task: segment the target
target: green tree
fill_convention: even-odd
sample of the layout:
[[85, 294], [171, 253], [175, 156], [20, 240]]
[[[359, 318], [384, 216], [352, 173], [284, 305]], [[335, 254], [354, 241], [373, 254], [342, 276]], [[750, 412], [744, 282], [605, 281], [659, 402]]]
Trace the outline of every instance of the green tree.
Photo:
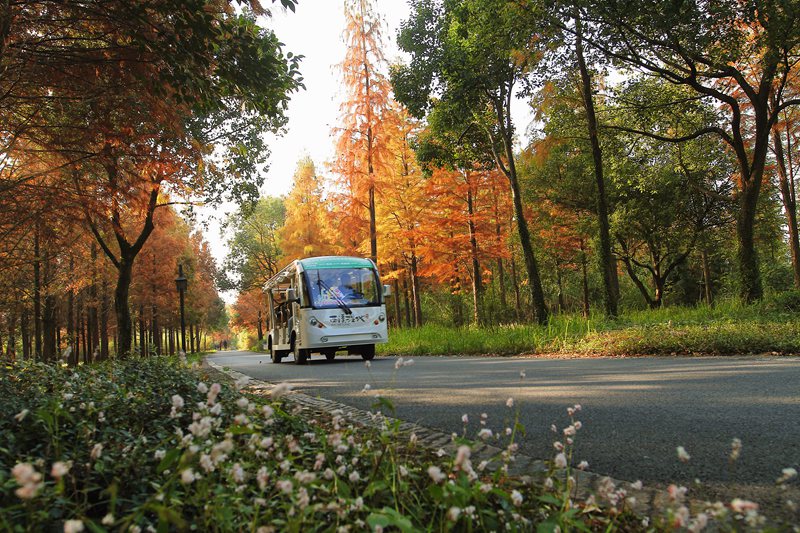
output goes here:
[[278, 233], [285, 223], [286, 213], [283, 199], [275, 197], [260, 198], [253, 208], [241, 208], [228, 219], [226, 226], [233, 233], [228, 242], [229, 252], [224, 261], [225, 277], [221, 280], [224, 288], [245, 291], [260, 288], [280, 269], [280, 259], [282, 255]]
[[469, 0], [438, 2], [430, 0], [413, 1], [411, 18], [403, 24], [398, 41], [400, 47], [411, 55], [411, 63], [393, 68], [392, 81], [398, 99], [418, 118], [428, 114], [433, 133], [450, 132], [458, 139], [467, 131], [475, 129], [484, 137], [483, 146], [508, 180], [512, 195], [516, 223], [527, 271], [535, 317], [543, 324], [548, 318], [537, 261], [533, 249], [515, 162], [514, 143], [515, 127], [510, 113], [515, 91], [527, 76], [534, 61], [534, 55], [524, 53], [530, 41], [530, 34], [524, 23], [528, 13], [522, 5], [488, 0]]
[[795, 0], [779, 0], [743, 2], [726, 0], [711, 4], [699, 2], [674, 2], [666, 4], [657, 0], [587, 3], [584, 30], [586, 44], [605, 55], [611, 62], [657, 76], [673, 84], [686, 86], [698, 97], [714, 102], [720, 111], [717, 119], [685, 135], [675, 135], [670, 131], [639, 130], [620, 123], [615, 127], [669, 142], [681, 142], [712, 133], [722, 139], [736, 156], [739, 176], [736, 195], [739, 206], [736, 223], [738, 246], [737, 258], [740, 272], [742, 298], [748, 302], [761, 298], [762, 292], [754, 236], [757, 208], [767, 160], [771, 129], [784, 109], [800, 103], [800, 98], [782, 98], [789, 79], [797, 73], [797, 57], [800, 40], [800, 8]]

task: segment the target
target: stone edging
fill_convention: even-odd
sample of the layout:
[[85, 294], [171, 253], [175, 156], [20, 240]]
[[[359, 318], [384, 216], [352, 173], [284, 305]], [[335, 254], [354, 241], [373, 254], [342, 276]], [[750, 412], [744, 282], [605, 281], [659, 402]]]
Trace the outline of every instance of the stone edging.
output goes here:
[[[384, 416], [379, 419], [372, 413], [335, 401], [293, 391], [282, 398], [287, 402], [295, 405], [311, 416], [316, 413], [325, 414], [338, 411], [344, 419], [359, 425], [381, 430], [381, 421], [398, 422], [400, 435], [410, 436], [413, 432], [418, 438], [418, 445], [435, 452], [441, 449], [451, 456], [455, 455], [457, 447], [452, 441], [452, 435], [416, 424]], [[642, 516], [652, 516], [666, 507], [669, 500], [668, 496], [663, 490], [645, 488], [638, 490], [633, 488], [630, 482], [611, 479], [615, 486], [625, 490], [627, 498], [634, 498], [633, 511]], [[546, 462], [518, 453], [508, 469], [510, 475], [522, 478], [528, 482], [535, 478], [541, 479], [548, 470]], [[592, 472], [573, 469], [572, 473], [576, 481], [575, 498], [584, 499], [596, 493], [599, 486], [609, 478]], [[498, 469], [503, 450], [476, 440], [472, 448], [471, 458], [474, 464], [489, 460], [490, 465], [487, 469]], [[247, 388], [270, 393], [276, 385], [224, 367], [205, 358], [204, 362], [214, 369], [225, 374], [238, 381], [244, 379], [248, 381]]]

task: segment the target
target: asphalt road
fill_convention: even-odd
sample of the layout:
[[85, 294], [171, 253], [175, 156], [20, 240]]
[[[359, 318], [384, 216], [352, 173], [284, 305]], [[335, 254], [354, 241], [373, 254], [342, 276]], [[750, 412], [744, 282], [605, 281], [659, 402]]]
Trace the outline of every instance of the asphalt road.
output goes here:
[[[215, 362], [267, 382], [291, 382], [297, 390], [369, 410], [377, 392], [394, 400], [397, 417], [447, 432], [463, 432], [462, 415], [468, 414], [467, 436], [476, 436], [481, 413], [487, 413], [489, 429], [502, 431], [513, 418], [516, 407], [527, 434], [519, 440], [521, 452], [539, 459], [553, 457], [553, 440], [564, 438], [551, 433], [551, 423], [560, 429], [569, 424], [566, 408], [577, 403], [583, 405], [578, 417], [583, 426], [576, 438], [575, 462], [587, 460], [592, 471], [624, 480], [658, 484], [673, 482], [688, 484], [699, 478], [704, 484], [734, 486], [770, 486], [785, 467], [800, 467], [800, 357], [765, 357], [570, 359], [443, 357], [419, 357], [413, 365], [395, 369], [395, 359], [377, 357], [368, 370], [359, 357], [338, 356], [333, 363], [315, 355], [308, 366], [293, 365], [290, 358], [279, 364], [271, 364], [267, 355], [248, 352], [225, 352], [210, 358]], [[732, 439], [736, 437], [744, 443], [740, 459], [730, 468], [728, 459]], [[687, 464], [677, 461], [676, 447], [683, 445], [692, 458]], [[514, 397], [515, 409], [506, 408], [507, 398]], [[362, 392], [365, 384], [371, 384], [370, 392]]]

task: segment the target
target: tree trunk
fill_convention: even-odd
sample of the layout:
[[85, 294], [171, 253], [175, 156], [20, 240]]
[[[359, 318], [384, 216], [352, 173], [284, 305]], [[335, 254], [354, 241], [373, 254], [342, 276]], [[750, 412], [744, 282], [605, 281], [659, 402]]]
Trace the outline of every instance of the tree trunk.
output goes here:
[[174, 356], [175, 354], [175, 335], [174, 333], [175, 331], [173, 327], [169, 327], [168, 337], [169, 355]]
[[511, 263], [510, 261], [512, 283], [514, 292], [515, 302], [515, 310], [516, 318], [519, 322], [522, 316], [521, 296], [519, 286], [519, 282], [517, 274], [515, 258], [512, 249]]
[[415, 327], [421, 327], [423, 323], [421, 304], [420, 283], [418, 275], [418, 259], [413, 249], [412, 248], [411, 257], [411, 261], [410, 268], [412, 285], [413, 311], [414, 323]]
[[33, 263], [34, 274], [34, 359], [38, 360], [42, 358], [42, 353], [41, 320], [42, 315], [41, 306], [41, 275], [40, 252], [39, 229], [37, 224], [34, 233], [34, 265]]
[[600, 270], [603, 276], [603, 305], [606, 316], [615, 317], [618, 313], [617, 297], [612, 276], [612, 271], [615, 267], [611, 249], [609, 213], [603, 170], [602, 152], [599, 140], [597, 121], [593, 99], [593, 87], [592, 80], [585, 61], [583, 48], [581, 19], [578, 8], [575, 8], [575, 46], [577, 59], [581, 76], [583, 102], [587, 117], [587, 125], [591, 145], [597, 194], [597, 212], [600, 235], [600, 252], [598, 256], [600, 263]]
[[511, 188], [515, 219], [522, 249], [528, 277], [528, 282], [535, 319], [540, 324], [545, 324], [549, 319], [537, 263], [533, 249], [530, 233], [524, 211], [521, 192], [515, 164], [513, 129], [510, 117], [505, 110], [510, 109], [512, 95], [512, 86], [504, 87], [501, 94], [492, 101], [493, 106], [500, 132], [504, 153], [502, 158], [495, 150], [494, 135], [490, 134], [495, 162], [507, 178]]
[[108, 285], [105, 277], [102, 283], [102, 295], [101, 302], [100, 325], [101, 331], [100, 342], [100, 360], [104, 361], [109, 359], [110, 355], [109, 338], [108, 326], [109, 310]]
[[149, 349], [146, 331], [145, 321], [144, 314], [144, 304], [140, 303], [138, 316], [139, 328], [139, 337], [140, 355], [144, 356], [149, 354]]
[[411, 312], [409, 289], [407, 279], [404, 275], [403, 282], [403, 287], [404, 305], [406, 324], [407, 327], [412, 327]]
[[701, 253], [704, 285], [704, 294], [707, 305], [711, 306], [713, 303], [712, 280], [709, 262], [708, 253], [704, 245]]
[[740, 196], [740, 207], [736, 222], [738, 246], [737, 255], [740, 273], [741, 291], [741, 297], [747, 303], [751, 303], [760, 299], [763, 295], [754, 236], [754, 228], [759, 190], [753, 184], [743, 185], [743, 190]]
[[51, 288], [50, 284], [52, 276], [51, 271], [52, 267], [49, 262], [45, 262], [44, 275], [44, 287], [46, 292], [44, 300], [44, 304], [42, 320], [42, 326], [43, 344], [42, 359], [49, 362], [56, 361], [57, 357], [56, 348], [56, 299], [55, 295], [51, 294]]
[[27, 308], [23, 308], [20, 321], [20, 333], [22, 344], [22, 355], [23, 359], [27, 360], [31, 358], [31, 345], [29, 333], [29, 317]]
[[89, 288], [90, 300], [90, 304], [88, 310], [88, 319], [90, 334], [90, 342], [93, 361], [99, 359], [99, 351], [100, 335], [98, 305], [99, 306], [97, 280], [98, 276], [97, 271], [97, 259], [98, 251], [96, 242], [93, 242], [91, 247], [92, 275], [91, 284]]
[[[75, 315], [74, 311], [75, 301], [75, 294], [71, 286], [67, 296], [67, 331], [68, 357], [67, 364], [74, 367], [78, 359], [75, 356]], [[74, 257], [70, 257], [70, 272], [74, 272]]]
[[790, 177], [786, 162], [780, 130], [774, 125], [772, 132], [779, 180], [779, 188], [783, 205], [787, 220], [787, 226], [789, 234], [789, 244], [793, 274], [794, 288], [800, 288], [800, 240], [798, 237], [798, 229], [796, 203], [793, 183], [790, 183]]
[[565, 302], [563, 290], [562, 275], [562, 271], [559, 263], [557, 261], [556, 268], [557, 285], [558, 293], [558, 308], [560, 313], [563, 313], [565, 309]]
[[465, 177], [467, 184], [468, 231], [469, 230], [472, 271], [473, 305], [473, 318], [476, 325], [483, 325], [482, 300], [483, 285], [478, 254], [478, 247], [476, 233], [476, 227], [474, 221], [474, 207], [471, 178], [467, 170]]
[[[16, 361], [16, 340], [15, 336], [16, 326], [16, 313], [10, 312], [8, 318], [8, 334], [6, 356], [9, 361]], [[0, 342], [0, 354], [2, 351], [2, 342]]]
[[587, 261], [585, 245], [583, 238], [581, 238], [580, 241], [581, 258], [582, 278], [583, 306], [583, 316], [587, 318], [590, 316], [590, 310], [589, 289], [587, 267]]
[[531, 238], [523, 208], [520, 188], [515, 173], [513, 179], [509, 177], [511, 185], [515, 216], [522, 249], [528, 277], [528, 282], [534, 313], [535, 320], [540, 324], [545, 324], [548, 319], [548, 314], [544, 299], [543, 291], [539, 274], [538, 265], [534, 253]]
[[122, 260], [119, 266], [114, 305], [117, 324], [118, 338], [119, 343], [116, 348], [118, 358], [124, 358], [130, 355], [132, 348], [132, 327], [130, 311], [128, 305], [129, 293], [132, 276], [132, 261]]
[[261, 344], [264, 338], [262, 324], [263, 320], [262, 319], [262, 311], [259, 303], [257, 315], [257, 333], [259, 344]]
[[393, 282], [393, 288], [394, 290], [393, 299], [395, 315], [395, 324], [398, 328], [402, 326], [402, 321], [400, 301], [400, 288], [399, 279], [395, 278]]

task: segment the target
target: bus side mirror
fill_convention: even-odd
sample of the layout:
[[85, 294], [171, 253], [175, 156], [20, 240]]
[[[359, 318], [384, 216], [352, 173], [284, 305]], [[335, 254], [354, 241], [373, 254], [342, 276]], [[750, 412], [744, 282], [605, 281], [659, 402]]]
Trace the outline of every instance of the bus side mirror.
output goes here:
[[392, 295], [392, 287], [389, 285], [383, 285], [383, 295], [384, 297], [388, 297]]
[[286, 297], [288, 302], [296, 302], [298, 301], [296, 293], [296, 289], [290, 288], [286, 290]]

